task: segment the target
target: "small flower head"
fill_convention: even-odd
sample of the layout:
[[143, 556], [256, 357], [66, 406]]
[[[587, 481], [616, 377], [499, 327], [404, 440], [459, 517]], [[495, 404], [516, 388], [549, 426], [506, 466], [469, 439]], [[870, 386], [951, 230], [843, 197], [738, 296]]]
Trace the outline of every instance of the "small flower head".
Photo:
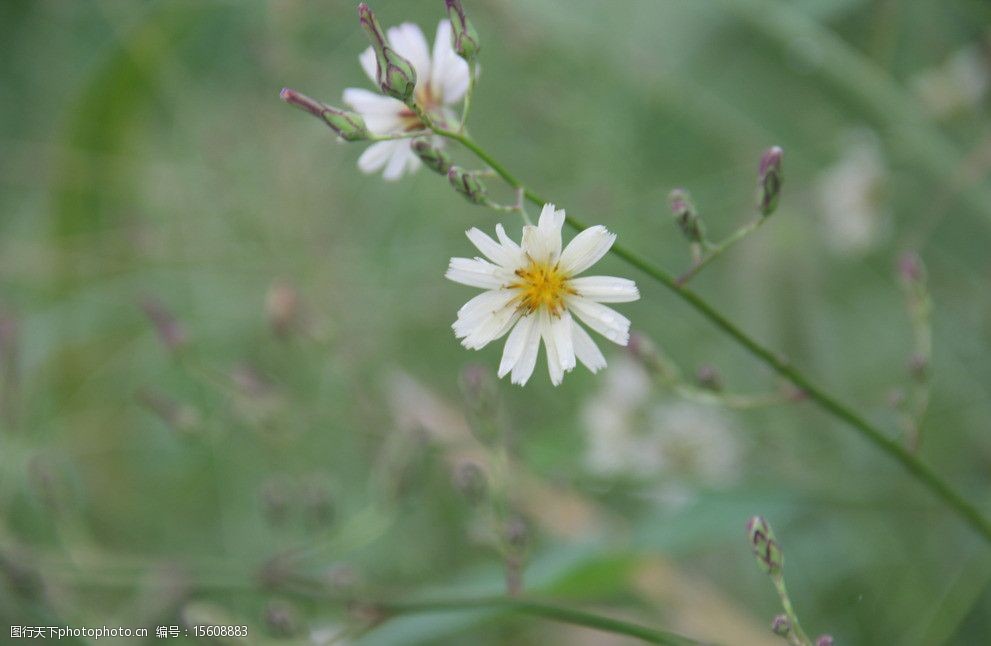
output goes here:
[[448, 178], [453, 188], [470, 202], [474, 204], [481, 204], [485, 202], [486, 192], [485, 186], [477, 176], [476, 174], [466, 171], [462, 167], [453, 166], [448, 169]]
[[424, 136], [415, 138], [411, 143], [411, 148], [424, 165], [435, 172], [446, 176], [453, 165], [450, 156], [432, 142], [430, 137]]
[[474, 58], [480, 50], [480, 40], [477, 32], [468, 17], [460, 0], [446, 0], [448, 14], [452, 27], [451, 35], [453, 48], [460, 57], [468, 61]]
[[778, 614], [772, 621], [771, 626], [772, 632], [779, 636], [787, 637], [791, 631], [791, 623], [787, 616], [783, 614]]
[[774, 146], [766, 151], [762, 156], [759, 167], [757, 197], [757, 208], [764, 217], [771, 215], [777, 208], [783, 181], [782, 167], [783, 151], [780, 147]]
[[823, 634], [816, 638], [815, 646], [833, 646], [834, 640], [832, 636], [827, 634]]
[[704, 238], [704, 228], [694, 203], [689, 193], [682, 189], [675, 189], [669, 195], [669, 203], [675, 222], [686, 238], [693, 243], [701, 242]]
[[280, 94], [280, 98], [287, 103], [303, 109], [324, 121], [342, 140], [351, 142], [369, 139], [369, 134], [362, 116], [354, 112], [345, 111], [319, 102], [309, 97], [285, 87]]
[[417, 73], [413, 63], [402, 56], [391, 46], [373, 13], [366, 3], [360, 3], [358, 9], [360, 23], [367, 33], [375, 53], [377, 67], [376, 80], [383, 93], [404, 102], [408, 102], [413, 96], [417, 81]]
[[[450, 126], [458, 120], [452, 108], [464, 97], [469, 84], [469, 65], [456, 54], [451, 45], [451, 26], [449, 20], [442, 20], [438, 25], [432, 49], [418, 25], [406, 23], [387, 29], [387, 41], [393, 50], [412, 63], [416, 73], [415, 89], [410, 99], [437, 124]], [[346, 88], [342, 100], [362, 117], [370, 133], [386, 137], [427, 130], [419, 114], [404, 101], [360, 88]], [[409, 138], [398, 138], [371, 144], [358, 160], [359, 169], [367, 174], [382, 170], [385, 180], [397, 180], [407, 173], [416, 171], [422, 164]], [[359, 57], [360, 65], [373, 83], [378, 85], [378, 59], [376, 46], [369, 46]], [[436, 136], [429, 141], [434, 148], [439, 148], [444, 141]]]
[[784, 557], [771, 527], [762, 516], [754, 516], [747, 522], [747, 529], [752, 551], [760, 568], [773, 577], [779, 575], [783, 566]]
[[639, 299], [637, 287], [632, 280], [602, 276], [577, 277], [606, 254], [616, 237], [601, 226], [593, 226], [581, 232], [562, 250], [561, 231], [566, 214], [549, 204], [544, 206], [537, 225], [525, 225], [521, 245], [510, 239], [500, 224], [496, 226], [497, 242], [478, 229], [470, 229], [466, 235], [486, 258], [452, 258], [446, 277], [452, 281], [486, 290], [461, 308], [453, 328], [465, 347], [477, 350], [508, 334], [498, 372], [500, 378], [510, 373], [513, 384], [524, 385], [533, 373], [542, 340], [545, 348], [551, 380], [557, 386], [579, 360], [594, 373], [605, 366], [606, 361], [596, 344], [575, 318], [615, 343], [625, 346], [629, 339], [629, 320], [603, 303], [629, 302]]

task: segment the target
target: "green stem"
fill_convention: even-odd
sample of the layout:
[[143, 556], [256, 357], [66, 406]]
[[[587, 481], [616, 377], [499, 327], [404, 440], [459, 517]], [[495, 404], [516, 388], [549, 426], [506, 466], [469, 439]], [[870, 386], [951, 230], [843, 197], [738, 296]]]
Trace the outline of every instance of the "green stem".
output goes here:
[[782, 608], [790, 621], [791, 627], [791, 633], [802, 646], [812, 646], [812, 642], [801, 627], [797, 614], [794, 610], [789, 596], [787, 592], [783, 576], [780, 575], [771, 577], [781, 602]]
[[703, 269], [707, 265], [713, 260], [740, 241], [758, 229], [768, 218], [768, 216], [758, 216], [755, 220], [740, 228], [727, 238], [721, 242], [717, 244], [709, 246], [701, 259], [694, 263], [690, 269], [677, 278], [677, 283], [683, 286]]
[[473, 93], [474, 93], [477, 68], [475, 60], [468, 61], [469, 69], [469, 84], [465, 95], [459, 129], [460, 133], [466, 133], [467, 121], [471, 109]]
[[503, 597], [489, 597], [485, 598], [452, 599], [372, 604], [373, 609], [381, 611], [387, 616], [473, 610], [491, 610], [512, 612], [536, 616], [553, 621], [591, 628], [607, 632], [636, 638], [648, 643], [681, 646], [703, 643], [676, 634], [651, 628], [637, 624], [596, 614], [582, 610], [526, 599]]
[[[987, 541], [991, 544], [991, 523], [980, 510], [968, 501], [931, 468], [898, 442], [887, 437], [884, 432], [818, 386], [791, 365], [788, 359], [767, 348], [743, 331], [696, 293], [678, 283], [677, 279], [665, 270], [617, 243], [612, 246], [611, 253], [665, 286], [756, 358], [790, 381], [822, 409], [857, 431], [877, 447], [900, 463], [906, 470]], [[434, 133], [459, 142], [500, 175], [507, 184], [523, 193], [527, 200], [538, 206], [546, 205], [547, 200], [528, 188], [505, 167], [466, 135], [434, 126]], [[565, 222], [576, 231], [587, 229], [586, 225], [569, 215]]]

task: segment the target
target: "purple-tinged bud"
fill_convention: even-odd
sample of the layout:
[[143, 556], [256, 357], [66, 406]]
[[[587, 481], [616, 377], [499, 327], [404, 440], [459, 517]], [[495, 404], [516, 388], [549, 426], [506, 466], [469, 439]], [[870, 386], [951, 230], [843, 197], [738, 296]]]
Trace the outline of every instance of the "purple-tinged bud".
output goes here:
[[779, 576], [783, 566], [784, 556], [775, 538], [772, 528], [762, 516], [754, 516], [747, 522], [747, 531], [752, 551], [760, 568], [773, 577]]
[[188, 340], [184, 329], [169, 309], [159, 301], [151, 298], [147, 298], [141, 301], [140, 306], [152, 323], [161, 342], [171, 351], [175, 351], [181, 348]]
[[484, 185], [476, 175], [461, 168], [453, 165], [448, 172], [448, 178], [453, 188], [470, 202], [474, 204], [484, 204], [486, 197], [486, 189]]
[[411, 147], [413, 151], [427, 167], [435, 172], [443, 175], [447, 175], [452, 165], [451, 159], [447, 153], [433, 144], [429, 137], [417, 137], [411, 143]]
[[452, 476], [454, 487], [464, 496], [468, 503], [474, 506], [479, 504], [486, 498], [488, 487], [486, 474], [479, 465], [471, 461], [464, 461], [455, 466]]
[[410, 61], [401, 56], [392, 48], [373, 13], [366, 3], [360, 3], [358, 9], [360, 23], [367, 33], [376, 55], [377, 67], [376, 80], [382, 91], [386, 94], [407, 103], [413, 98], [417, 79], [416, 70]]
[[898, 260], [898, 275], [903, 284], [907, 287], [911, 287], [924, 284], [926, 280], [926, 268], [919, 254], [914, 251], [907, 251], [902, 253]]
[[279, 96], [283, 101], [306, 111], [324, 121], [342, 140], [351, 142], [367, 140], [370, 136], [362, 116], [357, 113], [343, 110], [330, 106], [288, 88], [283, 88]]
[[771, 629], [777, 636], [787, 637], [791, 631], [791, 623], [787, 616], [783, 614], [779, 614], [773, 618], [771, 625]]
[[761, 158], [759, 168], [757, 196], [757, 208], [764, 217], [771, 215], [777, 208], [783, 181], [783, 173], [782, 166], [783, 150], [776, 146], [767, 150]]
[[704, 227], [695, 205], [689, 193], [683, 189], [675, 189], [669, 195], [669, 203], [675, 222], [684, 235], [690, 242], [699, 243], [704, 239]]
[[446, 0], [447, 11], [451, 25], [451, 31], [452, 47], [459, 56], [468, 61], [474, 58], [480, 50], [480, 40], [477, 32], [468, 18], [460, 0]]
[[915, 354], [908, 360], [907, 370], [911, 378], [919, 382], [925, 382], [928, 376], [930, 362], [929, 357], [922, 354]]
[[715, 367], [707, 364], [699, 366], [696, 372], [696, 381], [699, 387], [708, 390], [715, 392], [719, 392], [723, 390], [723, 383], [721, 375]]
[[833, 646], [834, 640], [832, 636], [827, 634], [823, 634], [816, 638], [815, 646]]

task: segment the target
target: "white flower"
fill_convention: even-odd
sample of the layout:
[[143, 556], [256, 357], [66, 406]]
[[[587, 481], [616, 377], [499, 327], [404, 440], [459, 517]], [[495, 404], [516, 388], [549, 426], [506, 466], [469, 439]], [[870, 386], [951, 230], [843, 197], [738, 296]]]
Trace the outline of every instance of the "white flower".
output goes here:
[[[387, 29], [388, 40], [395, 51], [411, 62], [416, 71], [417, 79], [414, 97], [419, 105], [440, 123], [450, 125], [457, 118], [448, 107], [459, 102], [464, 96], [469, 84], [469, 69], [467, 63], [452, 50], [449, 20], [442, 20], [438, 26], [432, 53], [420, 28], [411, 22]], [[362, 116], [369, 131], [376, 135], [394, 135], [423, 128], [421, 121], [409, 107], [397, 99], [359, 88], [346, 88], [342, 100]], [[383, 177], [387, 180], [397, 180], [406, 172], [416, 171], [422, 163], [411, 149], [409, 138], [374, 143], [368, 147], [358, 160], [359, 169], [366, 173], [372, 173], [384, 168]], [[372, 81], [376, 83], [376, 56], [373, 48], [369, 47], [359, 57], [361, 66]], [[435, 138], [435, 144], [440, 145], [441, 141]]]
[[499, 378], [511, 373], [511, 383], [524, 385], [534, 370], [541, 339], [544, 344], [552, 384], [558, 385], [579, 360], [593, 373], [606, 366], [605, 358], [591, 337], [573, 318], [572, 314], [589, 327], [619, 345], [627, 345], [630, 320], [601, 303], [629, 302], [640, 298], [635, 282], [627, 279], [601, 276], [575, 277], [597, 262], [612, 246], [616, 236], [600, 225], [581, 231], [562, 252], [561, 230], [566, 213], [549, 204], [544, 206], [537, 225], [524, 226], [521, 246], [509, 238], [500, 224], [496, 226], [498, 242], [476, 228], [467, 231], [467, 236], [487, 259], [452, 258], [446, 277], [452, 281], [487, 290], [463, 305], [452, 327], [464, 346], [476, 350], [509, 333], [498, 371]]
[[845, 135], [844, 153], [841, 159], [819, 176], [816, 187], [826, 242], [834, 251], [856, 255], [868, 252], [880, 243], [887, 233], [890, 214], [886, 199], [887, 171], [877, 138], [872, 132], [865, 130], [854, 130]]

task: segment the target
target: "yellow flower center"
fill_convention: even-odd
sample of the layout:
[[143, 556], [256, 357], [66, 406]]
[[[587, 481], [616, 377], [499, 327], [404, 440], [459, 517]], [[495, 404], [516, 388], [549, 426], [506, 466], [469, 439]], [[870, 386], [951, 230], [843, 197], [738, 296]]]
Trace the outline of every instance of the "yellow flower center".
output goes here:
[[[415, 93], [415, 99], [422, 109], [433, 116], [438, 116], [442, 106], [440, 101], [433, 90], [432, 84], [428, 84], [418, 88]], [[419, 117], [412, 109], [405, 108], [400, 112], [400, 116], [403, 126], [403, 131], [408, 132], [425, 129], [425, 126]]]
[[526, 314], [532, 313], [541, 307], [546, 307], [551, 315], [559, 316], [564, 308], [564, 300], [567, 295], [576, 293], [574, 289], [569, 286], [569, 278], [561, 272], [556, 264], [552, 265], [535, 261], [531, 259], [528, 267], [516, 270], [515, 274], [519, 277], [520, 281], [510, 286], [521, 291], [517, 297], [519, 304], [518, 308]]

